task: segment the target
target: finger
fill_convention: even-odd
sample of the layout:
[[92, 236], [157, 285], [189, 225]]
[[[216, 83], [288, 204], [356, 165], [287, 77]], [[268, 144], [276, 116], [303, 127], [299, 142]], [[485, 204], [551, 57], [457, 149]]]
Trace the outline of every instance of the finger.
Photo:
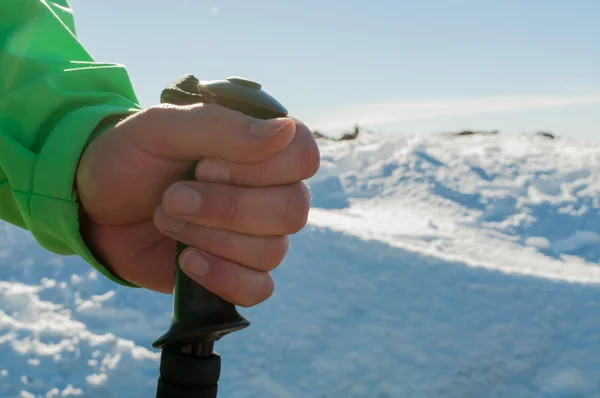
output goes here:
[[272, 276], [267, 272], [261, 272], [247, 268], [235, 263], [188, 246], [182, 253], [180, 257], [180, 267], [184, 273], [211, 292], [229, 302], [245, 307], [253, 306], [262, 302], [271, 296], [274, 290], [274, 282]]
[[154, 156], [183, 161], [199, 160], [204, 157], [214, 157], [241, 163], [262, 161], [272, 156], [291, 142], [295, 134], [296, 129], [294, 120], [288, 117], [265, 120], [254, 118], [233, 110], [213, 104], [197, 104], [188, 106], [162, 105], [150, 108], [136, 115], [129, 122], [139, 124], [138, 128], [132, 128], [132, 137], [136, 144]]
[[154, 224], [165, 235], [185, 244], [191, 246], [252, 269], [264, 272], [272, 271], [282, 262], [289, 247], [289, 236], [274, 236], [264, 237], [240, 234], [240, 233], [194, 225], [171, 217], [159, 206], [154, 217]]
[[214, 182], [225, 182], [241, 186], [269, 186], [289, 184], [310, 178], [317, 172], [320, 164], [320, 153], [316, 142], [311, 132], [306, 125], [297, 120], [295, 136], [288, 146], [265, 161], [247, 164], [229, 162], [213, 158], [206, 158], [200, 161], [196, 168], [195, 175], [198, 180]]
[[245, 188], [224, 184], [193, 181], [184, 181], [173, 184], [166, 190], [162, 204], [167, 214], [176, 219], [196, 225], [259, 236], [274, 236], [294, 234], [305, 226], [310, 208], [310, 192], [306, 184], [300, 183], [275, 187]]

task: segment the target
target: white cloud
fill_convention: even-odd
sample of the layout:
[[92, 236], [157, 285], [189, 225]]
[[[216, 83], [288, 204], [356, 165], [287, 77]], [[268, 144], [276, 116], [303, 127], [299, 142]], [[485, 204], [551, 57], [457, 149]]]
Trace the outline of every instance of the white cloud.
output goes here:
[[488, 97], [465, 99], [456, 99], [413, 101], [385, 102], [335, 108], [325, 116], [318, 118], [309, 123], [315, 128], [323, 130], [345, 128], [351, 124], [356, 123], [367, 126], [374, 126], [412, 120], [422, 120], [443, 117], [453, 117], [468, 116], [486, 113], [504, 112], [561, 107], [600, 103], [600, 93], [591, 95], [523, 95]]

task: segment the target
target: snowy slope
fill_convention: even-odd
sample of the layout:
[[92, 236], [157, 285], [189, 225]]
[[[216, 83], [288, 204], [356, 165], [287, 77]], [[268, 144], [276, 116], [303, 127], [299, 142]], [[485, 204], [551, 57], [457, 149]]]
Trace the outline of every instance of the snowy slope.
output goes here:
[[[372, 136], [354, 142], [322, 143], [322, 168], [310, 183], [315, 198], [309, 226], [295, 236], [285, 264], [276, 271], [277, 291], [273, 298], [256, 308], [241, 310], [254, 324], [248, 329], [225, 338], [216, 346], [224, 358], [220, 397], [272, 397], [462, 397], [553, 397], [600, 397], [600, 335], [600, 273], [600, 145], [523, 136], [489, 137], [406, 136], [382, 140]], [[40, 249], [26, 232], [0, 223], [0, 397], [153, 397], [158, 367], [158, 353], [149, 344], [170, 323], [171, 297], [136, 289], [120, 288], [105, 280], [77, 258], [62, 258]]]
[[600, 146], [532, 136], [408, 137], [381, 142], [372, 136], [356, 143], [330, 144], [323, 148], [323, 167], [312, 183], [316, 205], [324, 208], [313, 212], [314, 224], [354, 233], [364, 238], [372, 238], [449, 259], [459, 259], [470, 264], [513, 272], [577, 281], [597, 282], [600, 277], [596, 267], [590, 267], [588, 263], [597, 263], [600, 255]]

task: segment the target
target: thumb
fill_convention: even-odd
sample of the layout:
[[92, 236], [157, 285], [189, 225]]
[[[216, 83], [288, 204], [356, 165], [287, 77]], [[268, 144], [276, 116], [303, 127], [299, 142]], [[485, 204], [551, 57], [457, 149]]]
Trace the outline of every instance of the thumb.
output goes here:
[[239, 163], [252, 163], [266, 160], [284, 148], [293, 140], [297, 127], [291, 117], [263, 120], [214, 104], [198, 104], [186, 106], [168, 105], [153, 106], [133, 116], [129, 122], [133, 141], [140, 147], [155, 156], [181, 161], [191, 161], [206, 157], [211, 157]]

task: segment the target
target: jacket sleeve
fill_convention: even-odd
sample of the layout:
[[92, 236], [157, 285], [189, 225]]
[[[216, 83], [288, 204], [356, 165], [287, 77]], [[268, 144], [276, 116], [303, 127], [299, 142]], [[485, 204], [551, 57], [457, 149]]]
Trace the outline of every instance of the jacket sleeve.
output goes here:
[[30, 231], [40, 245], [48, 250], [61, 255], [78, 255], [109, 279], [124, 285], [133, 286], [115, 276], [95, 258], [84, 242], [79, 230], [79, 210], [74, 180], [79, 158], [90, 140], [113, 126], [121, 119], [141, 110], [125, 68], [121, 65], [95, 62], [76, 37], [72, 12], [66, 0], [0, 0], [0, 219]]

